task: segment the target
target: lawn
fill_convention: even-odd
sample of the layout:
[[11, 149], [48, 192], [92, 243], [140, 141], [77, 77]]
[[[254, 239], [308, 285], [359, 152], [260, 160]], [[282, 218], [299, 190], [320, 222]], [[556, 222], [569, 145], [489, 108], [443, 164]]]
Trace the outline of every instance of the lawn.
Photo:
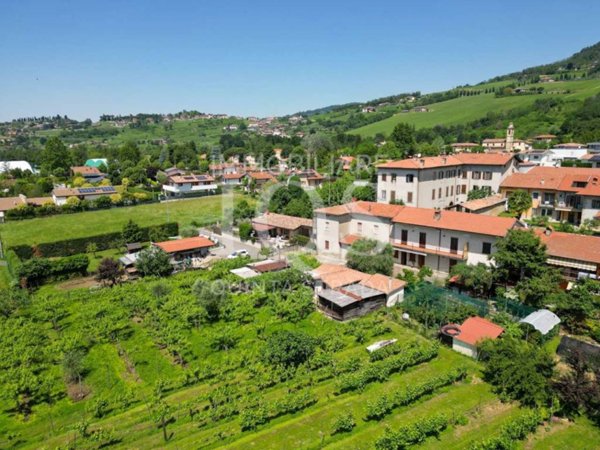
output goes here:
[[397, 123], [403, 122], [413, 125], [417, 128], [429, 128], [439, 125], [450, 125], [463, 124], [483, 117], [490, 111], [498, 112], [532, 104], [536, 100], [550, 95], [554, 95], [565, 100], [579, 100], [600, 93], [600, 80], [585, 80], [581, 81], [570, 81], [532, 85], [531, 87], [541, 86], [547, 91], [573, 91], [568, 94], [548, 94], [513, 96], [496, 98], [494, 94], [482, 94], [475, 96], [462, 97], [426, 106], [431, 110], [425, 113], [410, 112], [406, 113], [398, 113], [387, 119], [349, 131], [362, 136], [373, 136], [378, 133], [389, 134]]
[[214, 223], [222, 220], [224, 211], [233, 207], [234, 202], [241, 198], [241, 194], [226, 194], [171, 202], [146, 204], [136, 206], [53, 216], [49, 217], [9, 222], [0, 225], [0, 235], [5, 245], [10, 246], [22, 244], [31, 245], [43, 242], [51, 242], [65, 239], [82, 237], [120, 231], [125, 223], [131, 219], [141, 226], [147, 226], [156, 225], [168, 222], [178, 222], [180, 226], [187, 226], [193, 221], [203, 224]]

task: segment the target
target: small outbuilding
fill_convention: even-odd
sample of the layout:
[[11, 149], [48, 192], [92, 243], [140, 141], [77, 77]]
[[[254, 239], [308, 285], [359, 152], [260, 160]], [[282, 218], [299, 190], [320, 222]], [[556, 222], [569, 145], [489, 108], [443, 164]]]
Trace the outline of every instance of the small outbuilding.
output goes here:
[[476, 359], [478, 355], [477, 345], [482, 341], [486, 339], [496, 339], [504, 332], [503, 328], [482, 317], [475, 316], [467, 318], [459, 328], [459, 332], [454, 335], [452, 339], [452, 346], [453, 350]]
[[209, 253], [209, 249], [215, 245], [215, 243], [209, 239], [204, 237], [199, 236], [197, 237], [193, 237], [174, 240], [155, 243], [153, 243], [153, 246], [160, 248], [171, 256], [174, 262], [180, 262], [187, 259], [198, 258], [205, 258]]
[[561, 321], [557, 315], [550, 311], [546, 309], [540, 309], [530, 314], [521, 320], [519, 322], [529, 324], [543, 335], [547, 334], [558, 325]]

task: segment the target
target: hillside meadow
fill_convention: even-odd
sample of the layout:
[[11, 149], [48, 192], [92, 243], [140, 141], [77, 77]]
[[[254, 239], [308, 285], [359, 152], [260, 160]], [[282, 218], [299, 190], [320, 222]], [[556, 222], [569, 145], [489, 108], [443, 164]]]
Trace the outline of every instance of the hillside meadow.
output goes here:
[[[398, 113], [387, 119], [359, 128], [349, 131], [349, 133], [358, 134], [364, 137], [373, 136], [378, 133], [389, 134], [398, 123], [402, 122], [410, 124], [418, 128], [429, 128], [439, 125], [451, 125], [464, 124], [478, 119], [485, 116], [489, 112], [495, 112], [508, 111], [515, 108], [531, 105], [538, 99], [550, 96], [555, 96], [566, 101], [573, 100], [580, 100], [600, 93], [600, 79], [572, 81], [539, 84], [523, 86], [529, 88], [543, 87], [546, 92], [553, 91], [572, 91], [567, 94], [557, 94], [547, 93], [536, 95], [518, 95], [496, 98], [494, 94], [483, 94], [472, 96], [461, 97], [446, 101], [427, 105], [430, 111], [423, 113], [414, 112]], [[473, 87], [479, 89], [485, 89], [486, 85]]]

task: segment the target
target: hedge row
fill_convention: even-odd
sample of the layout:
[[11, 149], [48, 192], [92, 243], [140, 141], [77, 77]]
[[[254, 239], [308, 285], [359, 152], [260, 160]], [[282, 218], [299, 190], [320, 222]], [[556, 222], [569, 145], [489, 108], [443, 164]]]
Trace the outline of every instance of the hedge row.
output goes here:
[[287, 414], [291, 414], [302, 410], [316, 403], [318, 399], [312, 391], [308, 390], [304, 390], [296, 393], [290, 394], [270, 404], [264, 404], [253, 405], [245, 409], [240, 412], [240, 423], [242, 431], [253, 430], [259, 425], [266, 423], [280, 416]]
[[516, 443], [526, 438], [528, 434], [534, 432], [543, 421], [545, 416], [539, 411], [535, 410], [530, 410], [505, 424], [501, 429], [500, 435], [477, 442], [470, 446], [470, 450], [496, 450], [511, 449], [516, 447]]
[[448, 418], [445, 414], [439, 414], [423, 418], [418, 421], [406, 426], [404, 426], [395, 431], [388, 428], [386, 428], [384, 435], [375, 441], [375, 450], [397, 450], [404, 449], [423, 442], [428, 437], [433, 436], [437, 436], [449, 426], [450, 422]]
[[64, 279], [76, 274], [82, 275], [86, 275], [89, 262], [89, 258], [85, 255], [76, 255], [56, 259], [38, 258], [34, 258], [24, 262], [19, 265], [16, 271], [16, 276], [27, 286], [38, 286], [44, 281], [50, 279]]
[[424, 344], [417, 346], [411, 345], [400, 354], [392, 356], [384, 360], [372, 363], [363, 369], [356, 372], [347, 374], [339, 377], [336, 386], [336, 392], [339, 393], [363, 389], [367, 384], [377, 381], [386, 381], [392, 373], [404, 371], [409, 367], [428, 361], [437, 356], [439, 349], [439, 344], [434, 344]]
[[444, 374], [430, 379], [424, 382], [414, 385], [409, 385], [404, 388], [399, 389], [388, 395], [384, 394], [375, 400], [367, 402], [367, 407], [366, 420], [379, 420], [388, 414], [395, 408], [408, 405], [414, 402], [420, 398], [431, 393], [440, 388], [451, 384], [464, 378], [468, 372], [462, 367]]
[[[90, 244], [96, 244], [98, 251], [106, 250], [117, 247], [121, 244], [122, 238], [122, 232], [112, 232], [93, 236], [89, 236], [39, 244], [30, 246], [26, 245], [11, 246], [8, 250], [13, 250], [21, 260], [27, 260], [33, 257], [57, 257], [74, 255], [88, 252], [86, 247]], [[178, 223], [174, 222], [169, 222], [164, 224], [150, 227], [141, 228], [142, 234], [142, 241], [146, 241], [150, 240], [150, 234], [157, 233], [172, 236], [177, 235], [179, 231]]]

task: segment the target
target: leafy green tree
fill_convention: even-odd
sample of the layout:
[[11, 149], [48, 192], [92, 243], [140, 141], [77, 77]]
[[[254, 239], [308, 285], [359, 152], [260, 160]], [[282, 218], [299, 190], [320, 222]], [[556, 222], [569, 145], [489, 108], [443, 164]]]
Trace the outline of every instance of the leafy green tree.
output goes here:
[[312, 217], [312, 204], [308, 195], [301, 187], [293, 184], [280, 187], [273, 194], [269, 202], [269, 211], [271, 212], [298, 216], [308, 218]]
[[128, 141], [122, 145], [119, 149], [118, 156], [119, 162], [122, 164], [129, 162], [135, 165], [140, 161], [141, 157], [140, 151], [136, 144], [132, 141]]
[[550, 354], [544, 349], [521, 340], [509, 337], [493, 341], [489, 340], [481, 344], [480, 352], [485, 365], [484, 378], [494, 386], [494, 390], [504, 398], [518, 400], [525, 406], [547, 406], [551, 398], [550, 381], [554, 374], [554, 361]]
[[[553, 301], [557, 306], [556, 312], [562, 320], [565, 327], [570, 331], [574, 333], [589, 333], [589, 320], [600, 313], [600, 281], [587, 278], [578, 281], [576, 285], [567, 293], [562, 293], [554, 296]], [[597, 336], [595, 340], [599, 340]]]
[[378, 241], [371, 239], [362, 238], [354, 242], [347, 254], [347, 266], [353, 269], [368, 273], [379, 273], [387, 275], [391, 275], [393, 270], [393, 250], [390, 244], [386, 244], [381, 249]]
[[159, 277], [166, 276], [172, 273], [173, 268], [170, 262], [170, 256], [165, 252], [162, 249], [152, 246], [140, 252], [135, 265], [139, 272], [144, 276], [157, 276]]
[[468, 194], [467, 198], [469, 201], [472, 200], [485, 198], [490, 195], [489, 191], [488, 191], [484, 189], [472, 189]]
[[313, 355], [316, 348], [316, 342], [314, 338], [304, 332], [288, 330], [277, 330], [267, 338], [263, 355], [267, 362], [274, 365], [292, 366], [297, 366], [307, 361]]
[[488, 266], [482, 263], [475, 265], [464, 263], [459, 263], [454, 266], [451, 271], [451, 274], [459, 277], [461, 284], [478, 296], [483, 297], [489, 297], [494, 281], [493, 271]]
[[508, 210], [518, 218], [520, 218], [523, 213], [529, 210], [532, 206], [532, 201], [531, 197], [527, 191], [523, 190], [517, 190], [508, 195], [508, 200], [507, 204], [508, 206]]
[[206, 316], [209, 322], [214, 322], [220, 319], [223, 311], [229, 303], [230, 298], [228, 288], [224, 283], [216, 282], [209, 282], [200, 278], [193, 284], [192, 291], [196, 297], [200, 306], [205, 310]]
[[534, 276], [523, 279], [517, 283], [515, 288], [522, 302], [536, 308], [540, 308], [547, 305], [554, 294], [559, 291], [559, 284], [562, 278], [557, 270], [546, 268]]
[[294, 198], [287, 204], [283, 210], [283, 214], [297, 217], [308, 218], [312, 218], [313, 212], [312, 205], [308, 197], [302, 197], [300, 198]]
[[332, 182], [325, 182], [317, 189], [317, 193], [325, 206], [332, 206], [345, 203], [351, 200], [351, 196], [348, 191], [353, 182], [352, 177], [346, 175], [339, 178]]
[[352, 194], [355, 199], [361, 201], [376, 201], [376, 189], [372, 186], [368, 185], [366, 186], [360, 186], [354, 189]]
[[71, 164], [71, 160], [69, 152], [67, 148], [61, 140], [61, 139], [56, 136], [52, 136], [47, 141], [40, 155], [42, 170], [49, 173], [64, 177], [68, 175], [69, 169]]
[[160, 398], [154, 398], [150, 406], [150, 411], [151, 409], [153, 419], [157, 426], [161, 428], [163, 435], [164, 442], [168, 442], [168, 441], [173, 435], [174, 433], [168, 434], [167, 429], [168, 425], [174, 421], [174, 417], [169, 406], [166, 401]]
[[415, 135], [415, 131], [414, 127], [406, 123], [401, 122], [396, 125], [393, 130], [390, 136], [391, 140], [395, 143], [396, 147], [401, 150], [404, 154], [406, 156], [414, 154], [416, 144]]
[[492, 258], [496, 267], [495, 274], [500, 281], [516, 284], [520, 280], [533, 277], [541, 273], [546, 270], [546, 262], [547, 256], [545, 247], [532, 230], [513, 229], [508, 231], [507, 235], [496, 242], [496, 247], [497, 251], [493, 254]]
[[235, 224], [242, 220], [247, 219], [254, 217], [255, 212], [254, 208], [251, 207], [245, 198], [236, 204], [233, 210], [233, 220]]
[[239, 223], [239, 233], [240, 239], [246, 241], [250, 239], [253, 230], [252, 225], [250, 222], [245, 221]]
[[143, 233], [140, 227], [134, 222], [130, 219], [123, 228], [122, 233], [122, 238], [125, 243], [133, 243], [140, 242], [143, 238]]

